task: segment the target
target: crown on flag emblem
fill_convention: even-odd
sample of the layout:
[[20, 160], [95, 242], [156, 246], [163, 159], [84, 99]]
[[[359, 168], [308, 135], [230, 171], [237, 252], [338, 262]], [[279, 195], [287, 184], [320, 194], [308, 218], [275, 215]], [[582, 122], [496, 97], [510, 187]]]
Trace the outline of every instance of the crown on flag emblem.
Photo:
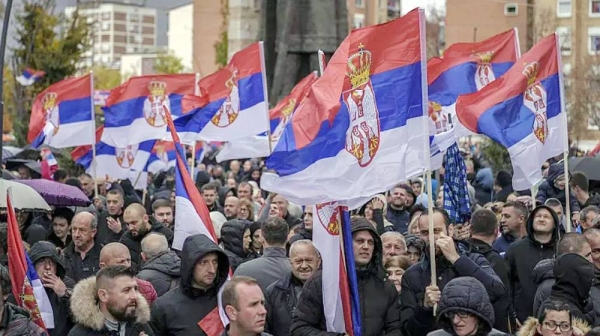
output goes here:
[[442, 108], [441, 104], [438, 103], [433, 101], [429, 101], [429, 115], [435, 122], [437, 118], [437, 113], [441, 112]]
[[483, 63], [491, 63], [494, 53], [493, 51], [487, 51], [489, 52], [476, 53], [475, 56], [479, 58], [482, 64]]
[[164, 96], [166, 91], [166, 86], [167, 86], [165, 82], [162, 82], [153, 80], [149, 83], [148, 87], [151, 96]]
[[57, 104], [57, 94], [53, 92], [47, 92], [42, 99], [42, 104], [44, 109], [47, 110], [53, 109]]
[[538, 62], [533, 62], [526, 65], [522, 72], [525, 77], [527, 78], [527, 82], [528, 86], [529, 86], [533, 85], [536, 81], [537, 74], [539, 70], [539, 66], [540, 67]]
[[286, 105], [282, 108], [281, 112], [284, 117], [289, 117], [293, 112], [296, 106], [296, 99], [292, 98], [291, 98]]
[[371, 68], [372, 56], [371, 52], [365, 49], [364, 50], [364, 46], [361, 42], [358, 47], [358, 52], [350, 56], [347, 63], [347, 69], [346, 76], [349, 77], [350, 81], [352, 85], [352, 88], [356, 88], [368, 82], [370, 78], [370, 72]]

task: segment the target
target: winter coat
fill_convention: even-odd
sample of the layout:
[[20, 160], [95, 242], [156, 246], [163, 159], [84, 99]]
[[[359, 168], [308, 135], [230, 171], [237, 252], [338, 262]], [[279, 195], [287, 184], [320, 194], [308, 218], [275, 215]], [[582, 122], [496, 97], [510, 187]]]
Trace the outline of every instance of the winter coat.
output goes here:
[[288, 274], [278, 281], [268, 286], [265, 292], [265, 307], [267, 311], [267, 316], [265, 330], [275, 336], [289, 336], [292, 319], [298, 303], [298, 298], [303, 285], [299, 280], [295, 279], [291, 271]]
[[71, 235], [69, 233], [66, 237], [66, 242], [64, 242], [59, 238], [56, 236], [53, 230], [49, 230], [47, 236], [46, 240], [54, 244], [54, 245], [62, 250], [64, 249], [71, 243], [72, 239]]
[[138, 278], [149, 281], [155, 289], [158, 296], [162, 296], [170, 290], [178, 286], [179, 281], [178, 281], [181, 276], [181, 260], [174, 251], [165, 251], [143, 264], [140, 271], [137, 275]]
[[[51, 288], [44, 288], [48, 296], [54, 314], [54, 328], [49, 330], [49, 336], [59, 336], [66, 335], [74, 325], [69, 307], [70, 307], [70, 298], [67, 294], [60, 298]], [[68, 290], [72, 290], [75, 285], [75, 281], [70, 278], [65, 276], [66, 273], [63, 258], [59, 256], [56, 250], [56, 246], [49, 242], [44, 241], [34, 244], [28, 252], [30, 259], [34, 266], [39, 261], [44, 258], [51, 258], [56, 264], [56, 274], [65, 284]], [[39, 276], [42, 277], [41, 273]]]
[[528, 236], [512, 244], [507, 251], [505, 257], [509, 263], [510, 271], [510, 278], [512, 293], [512, 301], [519, 321], [525, 321], [528, 317], [533, 316], [533, 306], [536, 289], [533, 274], [534, 267], [543, 259], [553, 259], [556, 255], [556, 246], [559, 238], [558, 225], [555, 226], [551, 241], [546, 244], [542, 244], [535, 240], [533, 226], [533, 222], [536, 212], [543, 208], [549, 210], [553, 217], [555, 225], [559, 223], [559, 220], [554, 211], [548, 207], [544, 206], [539, 206], [529, 215], [526, 225]]
[[[564, 209], [566, 208], [566, 197], [565, 190], [559, 190], [554, 185], [555, 180], [561, 176], [564, 176], [564, 167], [563, 163], [555, 163], [550, 166], [547, 177], [540, 185], [538, 188], [538, 192], [536, 196], [536, 203], [540, 204], [544, 204], [547, 199], [554, 198], [560, 201]], [[577, 201], [572, 191], [570, 193], [570, 209], [571, 213], [578, 212], [581, 210], [580, 205]]]
[[135, 279], [138, 286], [138, 290], [143, 297], [145, 298], [149, 305], [151, 305], [158, 297], [157, 293], [154, 288], [150, 282], [136, 277]]
[[[125, 231], [127, 231], [127, 227], [123, 219], [123, 215], [122, 210], [120, 215], [114, 216], [110, 215], [106, 209], [98, 215], [97, 232], [95, 239], [102, 245], [114, 242], [119, 242], [121, 238]], [[107, 220], [110, 217], [121, 222], [122, 228], [119, 233], [114, 233], [108, 226]]]
[[533, 269], [533, 274], [534, 282], [536, 287], [536, 291], [534, 299], [533, 310], [533, 316], [538, 316], [539, 309], [546, 300], [550, 295], [552, 286], [555, 282], [554, 271], [553, 272], [555, 260], [553, 259], [544, 259], [539, 262]]
[[457, 335], [454, 331], [452, 320], [446, 316], [448, 313], [457, 312], [464, 312], [476, 316], [480, 323], [480, 329], [477, 330], [477, 335], [492, 335], [497, 336], [506, 334], [493, 328], [495, 316], [494, 309], [490, 301], [485, 288], [478, 280], [472, 277], [459, 277], [450, 281], [443, 290], [438, 306], [438, 324], [442, 329], [428, 334], [437, 336], [452, 335]]
[[[428, 246], [421, 261], [413, 265], [404, 273], [401, 283], [401, 318], [404, 334], [414, 336], [425, 334], [440, 328], [435, 323], [432, 309], [423, 307], [426, 286], [430, 285], [431, 276]], [[442, 256], [436, 258], [437, 285], [443, 293], [444, 288], [451, 280], [463, 276], [470, 276], [475, 278], [483, 284], [491, 301], [496, 302], [505, 294], [506, 290], [500, 278], [496, 274], [484, 256], [476, 253], [469, 253], [469, 247], [462, 243], [457, 245], [457, 251], [460, 257], [453, 265]]]
[[[193, 335], [207, 336], [205, 332], [198, 326], [199, 322], [217, 307], [217, 301], [218, 291], [225, 282], [229, 271], [229, 260], [226, 254], [209, 238], [201, 233], [186, 238], [181, 254], [181, 275], [179, 287], [166, 293], [157, 299], [152, 306], [151, 327], [156, 335], [182, 336]], [[192, 284], [194, 268], [197, 262], [209, 253], [216, 253], [218, 257], [218, 270], [212, 287], [206, 290], [194, 288]]]
[[286, 252], [285, 248], [279, 247], [268, 247], [263, 250], [263, 255], [259, 258], [245, 262], [238, 267], [235, 272], [234, 276], [248, 276], [256, 279], [258, 284], [264, 293], [269, 285], [270, 285], [284, 277], [291, 271], [291, 266], [289, 261], [286, 256]]
[[249, 229], [250, 222], [246, 220], [241, 220], [235, 219], [225, 222], [221, 228], [221, 242], [223, 246], [223, 249], [229, 259], [229, 263], [233, 272], [236, 270], [239, 265], [248, 260], [248, 254], [243, 247], [243, 236], [246, 229]]
[[[353, 222], [351, 230], [353, 234], [360, 231], [369, 231], [373, 237], [375, 244], [372, 259], [366, 268], [357, 270], [358, 289], [362, 327], [362, 335], [366, 336], [387, 335], [385, 336], [402, 335], [399, 318], [399, 304], [397, 291], [392, 283], [386, 280], [384, 271], [382, 267], [382, 242], [375, 229], [367, 220]], [[327, 332], [323, 301], [322, 271], [318, 270], [305, 282], [290, 328], [290, 336], [304, 336], [331, 335]]]
[[[529, 317], [523, 324], [519, 331], [516, 334], [516, 336], [541, 336], [537, 331], [536, 327], [538, 323], [538, 319], [533, 317]], [[572, 326], [577, 328], [583, 332], [584, 334], [588, 332], [591, 328], [589, 324], [584, 321], [577, 318], [573, 318], [572, 322]]]
[[[96, 296], [96, 277], [90, 277], [78, 283], [73, 290], [73, 297], [78, 299], [71, 301], [71, 309], [74, 319], [77, 324], [69, 333], [68, 336], [99, 336], [104, 335], [109, 336], [113, 334], [105, 327], [105, 318], [98, 306]], [[138, 336], [141, 332], [145, 332], [149, 336], [155, 335], [147, 324], [150, 318], [150, 310], [147, 302], [141, 294], [138, 294], [137, 299], [136, 319], [134, 323], [129, 322], [125, 324], [126, 331], [125, 336]]]
[[600, 195], [598, 194], [592, 194], [594, 195], [590, 195], [590, 196], [584, 204], [582, 204], [580, 208], [583, 209], [591, 205], [593, 205], [599, 207], [600, 207]]
[[0, 324], [0, 333], [4, 336], [48, 336], [48, 333], [36, 324], [30, 319], [30, 314], [25, 309], [7, 302], [5, 302]]
[[380, 235], [386, 232], [391, 232], [395, 231], [395, 229], [394, 224], [393, 224], [385, 218], [384, 213], [381, 209], [374, 209], [373, 212], [373, 222], [375, 222], [377, 230]]
[[492, 248], [496, 251], [502, 256], [504, 256], [509, 247], [514, 243], [514, 242], [518, 240], [508, 234], [502, 234], [498, 237], [497, 237], [492, 245]]
[[491, 168], [483, 168], [476, 172], [475, 180], [472, 184], [475, 190], [475, 197], [478, 203], [481, 207], [487, 203], [492, 201], [493, 186], [494, 180], [494, 176]]
[[151, 233], [159, 233], [165, 236], [170, 245], [173, 239], [173, 231], [168, 228], [161, 223], [156, 221], [153, 218], [149, 219], [151, 227], [149, 231], [142, 236], [133, 237], [129, 230], [124, 233], [120, 239], [120, 243], [124, 244], [129, 249], [131, 256], [131, 261], [136, 265], [140, 265], [141, 253], [141, 242], [144, 237]]
[[393, 224], [395, 231], [405, 234], [407, 233], [410, 222], [410, 213], [406, 208], [401, 210], [395, 210], [390, 206], [387, 208], [386, 219]]
[[92, 249], [88, 252], [83, 260], [81, 258], [78, 252], [75, 251], [74, 245], [72, 242], [63, 252], [67, 273], [67, 276], [77, 282], [90, 276], [95, 275], [99, 269], [99, 258], [102, 247], [100, 243], [96, 240]]
[[290, 245], [299, 240], [311, 240], [312, 242], [312, 230], [310, 231], [304, 228], [301, 228], [299, 232], [293, 235], [289, 241], [288, 245]]
[[474, 238], [468, 240], [470, 248], [470, 253], [477, 253], [483, 255], [489, 263], [504, 285], [505, 289], [505, 293], [492, 305], [495, 313], [495, 321], [492, 327], [502, 332], [509, 332], [512, 330], [516, 330], [516, 322], [513, 317], [514, 310], [511, 305], [511, 294], [510, 287], [509, 266], [505, 259], [498, 254], [498, 252], [494, 251], [488, 243]]

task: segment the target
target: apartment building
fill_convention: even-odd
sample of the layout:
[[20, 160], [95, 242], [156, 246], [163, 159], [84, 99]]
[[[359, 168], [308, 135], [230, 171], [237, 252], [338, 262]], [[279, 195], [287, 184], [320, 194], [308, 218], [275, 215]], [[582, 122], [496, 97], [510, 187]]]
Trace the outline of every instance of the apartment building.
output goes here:
[[391, 8], [392, 15], [397, 15], [394, 17], [400, 16], [400, 0], [347, 0], [347, 10], [348, 14], [349, 30], [385, 22], [388, 21], [388, 12]]
[[[116, 1], [96, 1], [79, 8], [79, 13], [87, 17], [88, 22], [92, 23], [92, 29], [91, 36], [93, 44], [92, 48], [84, 54], [83, 65], [87, 66], [98, 65], [119, 68], [122, 55], [127, 54], [145, 52], [155, 50], [156, 46], [156, 9], [144, 7], [140, 4], [136, 4]], [[75, 10], [75, 6], [65, 7], [65, 14], [70, 17]]]

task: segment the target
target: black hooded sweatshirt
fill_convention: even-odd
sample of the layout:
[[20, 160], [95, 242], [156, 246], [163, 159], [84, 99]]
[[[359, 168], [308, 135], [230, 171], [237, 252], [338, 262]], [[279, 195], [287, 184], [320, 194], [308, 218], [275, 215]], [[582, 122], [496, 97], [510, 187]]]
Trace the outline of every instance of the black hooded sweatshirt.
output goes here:
[[[528, 236], [512, 244], [507, 251], [505, 257], [507, 259], [510, 269], [510, 280], [512, 292], [512, 301], [516, 311], [517, 319], [523, 324], [528, 317], [533, 316], [533, 307], [536, 288], [533, 273], [533, 269], [541, 260], [555, 258], [556, 254], [556, 246], [559, 239], [558, 225], [559, 221], [558, 217], [552, 209], [546, 206], [542, 205], [532, 211], [527, 221], [526, 226]], [[551, 213], [554, 220], [554, 228], [550, 242], [546, 244], [542, 244], [535, 240], [534, 235], [533, 223], [536, 213], [541, 209], [546, 209]]]
[[[153, 304], [151, 310], [151, 319], [150, 324], [155, 335], [185, 336], [192, 335], [207, 335], [198, 325], [198, 322], [216, 308], [218, 304], [217, 300], [219, 288], [225, 283], [229, 270], [229, 261], [225, 253], [213, 242], [206, 236], [202, 234], [197, 234], [186, 238], [181, 254], [181, 271], [180, 286], [158, 298]], [[197, 289], [192, 286], [194, 267], [198, 261], [209, 253], [216, 253], [218, 257], [218, 270], [212, 287], [206, 290]]]
[[229, 263], [233, 273], [240, 264], [250, 259], [248, 252], [244, 251], [243, 244], [243, 236], [245, 231], [250, 228], [251, 221], [235, 219], [225, 222], [221, 228], [221, 240], [224, 252], [225, 252], [229, 259]]

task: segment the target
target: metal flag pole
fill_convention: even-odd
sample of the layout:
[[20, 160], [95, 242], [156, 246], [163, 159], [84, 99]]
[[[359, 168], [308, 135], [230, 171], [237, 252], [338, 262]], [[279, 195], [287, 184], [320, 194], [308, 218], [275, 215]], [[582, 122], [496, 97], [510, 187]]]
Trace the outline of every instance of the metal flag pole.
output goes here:
[[[4, 17], [3, 22], [3, 26], [2, 34], [0, 40], [0, 130], [3, 136], [3, 132], [4, 99], [3, 98], [4, 68], [5, 53], [6, 47], [6, 42], [12, 5], [13, 0], [7, 0], [5, 7]], [[0, 139], [0, 164], [2, 161], [3, 139]]]
[[[195, 182], [194, 171], [196, 163], [196, 157], [195, 159], [196, 153], [195, 149], [196, 143], [195, 141], [191, 146], [192, 146], [192, 162], [189, 168], [190, 170], [190, 174], [191, 177]], [[200, 78], [201, 76], [199, 72], [195, 74], [194, 93], [198, 97], [201, 93], [200, 87], [199, 84]]]
[[92, 133], [93, 131], [92, 138], [92, 170], [94, 182], [94, 188], [95, 198], [99, 197], [99, 194], [97, 182], [97, 171], [96, 148], [96, 131], [95, 116], [94, 93], [95, 88], [94, 87], [94, 75], [92, 69], [89, 74], [90, 76], [90, 94], [91, 114], [93, 126]]

